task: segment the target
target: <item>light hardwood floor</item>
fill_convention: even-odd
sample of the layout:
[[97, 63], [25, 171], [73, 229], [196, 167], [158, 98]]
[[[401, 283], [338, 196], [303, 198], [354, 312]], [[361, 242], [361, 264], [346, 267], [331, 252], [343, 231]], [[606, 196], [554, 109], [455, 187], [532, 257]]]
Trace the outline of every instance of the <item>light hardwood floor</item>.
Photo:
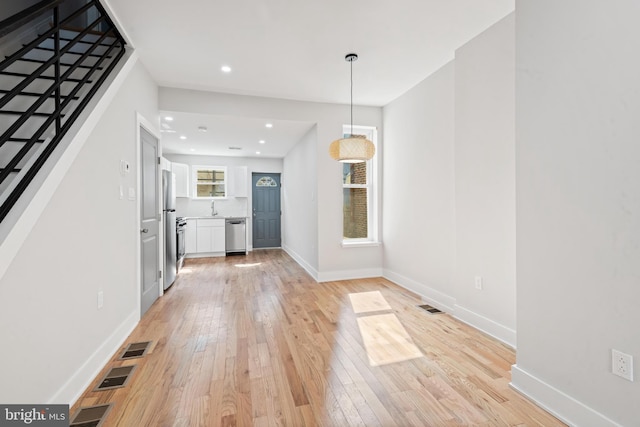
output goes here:
[[[114, 402], [102, 426], [339, 426], [560, 426], [565, 425], [509, 388], [510, 367], [516, 360], [512, 349], [445, 314], [431, 315], [416, 306], [422, 302], [415, 295], [382, 278], [317, 283], [297, 264], [281, 250], [264, 250], [245, 256], [188, 260], [172, 288], [151, 307], [126, 343], [153, 340], [152, 348], [144, 358], [117, 362], [118, 353], [71, 410], [73, 415], [79, 407]], [[99, 392], [91, 391], [109, 368], [137, 364], [127, 387]]]

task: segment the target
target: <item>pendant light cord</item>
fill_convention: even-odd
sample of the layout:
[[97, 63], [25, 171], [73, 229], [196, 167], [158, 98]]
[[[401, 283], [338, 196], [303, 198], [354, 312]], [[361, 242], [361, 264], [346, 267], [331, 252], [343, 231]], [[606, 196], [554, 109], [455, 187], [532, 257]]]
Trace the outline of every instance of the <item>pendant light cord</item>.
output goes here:
[[350, 83], [351, 87], [350, 98], [350, 114], [351, 118], [350, 123], [351, 129], [350, 133], [350, 137], [354, 136], [353, 135], [353, 60], [351, 60], [350, 63]]

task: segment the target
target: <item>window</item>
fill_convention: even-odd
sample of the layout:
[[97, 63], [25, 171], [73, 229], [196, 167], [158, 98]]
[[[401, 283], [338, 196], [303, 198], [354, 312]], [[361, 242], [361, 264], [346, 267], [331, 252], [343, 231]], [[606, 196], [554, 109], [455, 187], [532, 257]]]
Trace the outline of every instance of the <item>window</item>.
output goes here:
[[271, 177], [265, 176], [266, 177], [261, 177], [256, 183], [256, 187], [276, 187], [278, 186], [276, 181]]
[[[356, 163], [343, 163], [342, 177], [343, 187], [343, 244], [372, 242], [377, 240], [377, 230], [375, 210], [375, 198], [374, 185], [376, 181], [375, 176], [375, 156], [371, 161]], [[353, 133], [364, 135], [376, 145], [375, 134], [375, 128], [354, 126]], [[350, 126], [346, 126], [342, 129], [346, 137], [350, 132]]]
[[226, 167], [214, 166], [193, 166], [194, 198], [222, 198], [226, 197], [227, 190], [226, 181], [227, 174]]

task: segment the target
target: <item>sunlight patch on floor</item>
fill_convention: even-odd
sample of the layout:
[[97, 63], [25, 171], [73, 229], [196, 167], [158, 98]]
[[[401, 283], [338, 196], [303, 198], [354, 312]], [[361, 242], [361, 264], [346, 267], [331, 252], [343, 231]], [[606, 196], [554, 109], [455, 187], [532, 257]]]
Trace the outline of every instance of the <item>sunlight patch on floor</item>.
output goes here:
[[360, 317], [357, 320], [369, 360], [371, 366], [378, 366], [418, 358], [423, 356], [419, 349], [417, 348], [403, 326], [394, 313], [368, 316]]
[[[395, 314], [394, 313], [363, 315], [358, 317], [357, 321], [369, 361], [371, 366], [377, 366], [409, 360], [424, 356], [413, 342], [411, 338]], [[349, 296], [353, 310], [355, 314], [362, 314], [393, 310], [379, 290], [371, 292], [351, 293]]]
[[349, 296], [355, 314], [379, 311], [391, 310], [391, 306], [387, 302], [379, 290], [370, 292], [351, 293]]

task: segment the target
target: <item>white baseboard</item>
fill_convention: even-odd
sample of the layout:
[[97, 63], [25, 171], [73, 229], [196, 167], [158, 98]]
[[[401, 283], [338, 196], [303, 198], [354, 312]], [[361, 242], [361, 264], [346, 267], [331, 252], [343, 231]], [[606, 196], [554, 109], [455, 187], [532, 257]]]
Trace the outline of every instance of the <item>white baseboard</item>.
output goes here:
[[283, 243], [282, 249], [290, 256], [309, 274], [314, 278], [314, 280], [318, 281], [318, 271], [314, 268], [303, 258], [289, 247]]
[[622, 427], [622, 426], [579, 401], [521, 369], [517, 365], [513, 365], [511, 370], [512, 376], [512, 380], [510, 386], [534, 402], [538, 405], [564, 422], [571, 426], [590, 427]]
[[384, 277], [404, 288], [417, 294], [426, 302], [452, 315], [461, 321], [497, 339], [514, 348], [516, 345], [516, 331], [461, 306], [457, 304], [455, 298], [440, 291], [434, 289], [424, 284], [385, 268], [384, 273]]
[[227, 253], [223, 252], [212, 252], [210, 253], [190, 253], [185, 255], [185, 259], [204, 258], [221, 257], [225, 257]]
[[454, 317], [463, 322], [499, 340], [515, 349], [516, 347], [516, 331], [492, 320], [456, 304], [454, 308]]
[[383, 273], [383, 277], [414, 293], [418, 294], [422, 299], [437, 308], [450, 313], [453, 313], [456, 302], [455, 298], [429, 287], [429, 286], [387, 269], [384, 269]]
[[321, 282], [358, 279], [378, 277], [382, 277], [384, 271], [380, 268], [373, 268], [369, 269], [340, 270], [336, 271], [325, 271], [319, 272], [317, 280]]
[[137, 311], [133, 311], [120, 325], [87, 360], [83, 365], [78, 368], [76, 372], [47, 402], [51, 404], [68, 404], [72, 406], [110, 360], [113, 355], [124, 342], [137, 325], [139, 320], [139, 315]]

